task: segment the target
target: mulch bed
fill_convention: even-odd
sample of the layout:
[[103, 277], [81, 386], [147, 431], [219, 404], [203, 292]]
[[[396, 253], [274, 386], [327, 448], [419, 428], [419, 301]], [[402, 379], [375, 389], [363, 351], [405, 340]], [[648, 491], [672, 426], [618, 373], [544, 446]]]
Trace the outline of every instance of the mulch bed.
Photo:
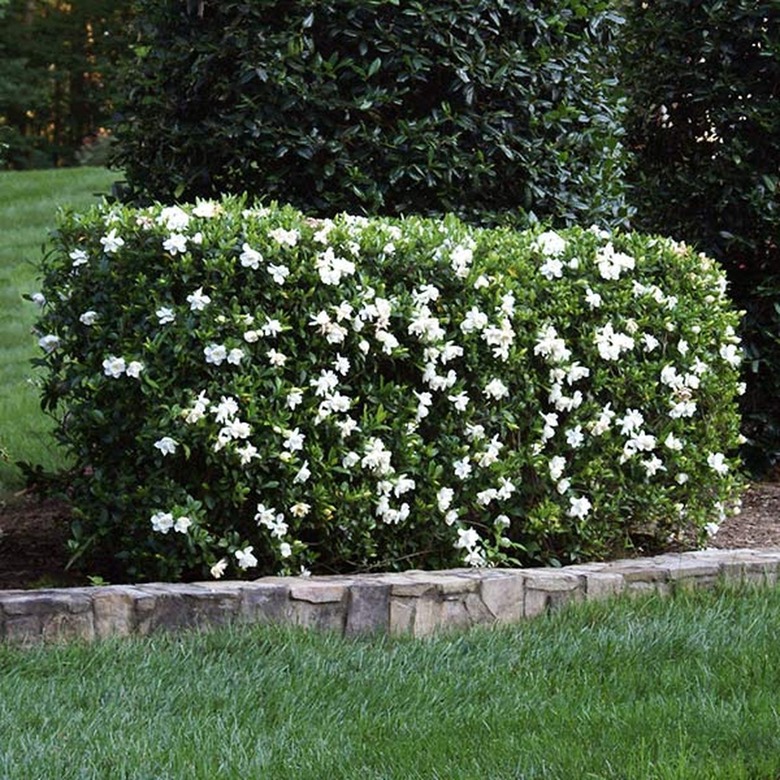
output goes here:
[[[69, 534], [69, 509], [63, 502], [51, 499], [41, 499], [33, 494], [23, 492], [0, 505], [0, 589], [73, 586], [87, 584], [86, 572], [64, 570], [69, 556], [66, 544]], [[780, 546], [780, 483], [763, 482], [751, 485], [743, 497], [743, 512], [725, 522], [712, 542], [712, 546], [724, 549]]]

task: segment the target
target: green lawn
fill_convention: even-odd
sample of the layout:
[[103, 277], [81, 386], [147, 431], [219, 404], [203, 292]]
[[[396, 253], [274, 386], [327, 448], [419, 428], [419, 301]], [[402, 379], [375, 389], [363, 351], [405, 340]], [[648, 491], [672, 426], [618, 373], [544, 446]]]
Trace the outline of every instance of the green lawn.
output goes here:
[[119, 174], [91, 167], [53, 170], [16, 172], [0, 172], [0, 378], [0, 497], [22, 486], [22, 477], [14, 462], [22, 460], [53, 468], [62, 465], [61, 454], [53, 449], [49, 420], [40, 412], [34, 372], [28, 361], [38, 353], [37, 340], [31, 333], [37, 307], [21, 298], [37, 290], [36, 268], [50, 229], [54, 226], [58, 207], [67, 205], [81, 209], [96, 201], [95, 193], [106, 193]]
[[582, 605], [514, 627], [421, 640], [380, 638], [351, 640], [290, 630], [260, 628], [32, 649], [0, 648], [0, 777], [61, 780], [96, 778], [171, 779], [240, 778], [356, 780], [483, 780], [561, 778], [776, 780], [780, 775], [780, 589], [714, 592]]

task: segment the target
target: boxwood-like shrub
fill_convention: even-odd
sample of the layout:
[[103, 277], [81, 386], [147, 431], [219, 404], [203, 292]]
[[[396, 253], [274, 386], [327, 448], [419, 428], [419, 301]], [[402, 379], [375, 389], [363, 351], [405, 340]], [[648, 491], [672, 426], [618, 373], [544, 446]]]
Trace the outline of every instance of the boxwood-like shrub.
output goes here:
[[43, 405], [58, 417], [57, 436], [72, 454], [73, 552], [118, 566], [131, 578], [237, 576], [267, 573], [569, 562], [704, 538], [735, 502], [738, 476], [728, 455], [738, 440], [738, 316], [727, 303], [723, 273], [711, 260], [667, 239], [586, 229], [516, 231], [470, 227], [457, 219], [310, 218], [288, 206], [253, 206], [231, 198], [188, 205], [137, 209], [108, 206], [62, 217], [54, 250], [44, 260], [39, 337], [46, 374]]
[[625, 155], [621, 143], [623, 110], [611, 61], [619, 18], [605, 0], [424, 0], [285, 0], [200, 2], [200, 15], [180, 0], [139, 0], [133, 42], [134, 58], [126, 63], [124, 96], [117, 103], [118, 166], [126, 173], [131, 198], [167, 201], [245, 192], [289, 203], [312, 215], [329, 216], [341, 211], [367, 215], [433, 214], [455, 213], [470, 221], [527, 220], [530, 215], [572, 223], [619, 225], [627, 216], [622, 180]]
[[627, 3], [627, 23], [624, 28], [622, 81], [631, 101], [627, 122], [628, 142], [634, 153], [629, 175], [632, 202], [638, 208], [634, 228], [658, 231], [692, 243], [723, 264], [730, 280], [730, 293], [737, 306], [748, 311], [741, 329], [749, 361], [748, 390], [743, 400], [744, 431], [754, 444], [750, 456], [758, 471], [780, 458], [780, 183], [780, 7], [776, 1], [744, 0], [641, 2]]

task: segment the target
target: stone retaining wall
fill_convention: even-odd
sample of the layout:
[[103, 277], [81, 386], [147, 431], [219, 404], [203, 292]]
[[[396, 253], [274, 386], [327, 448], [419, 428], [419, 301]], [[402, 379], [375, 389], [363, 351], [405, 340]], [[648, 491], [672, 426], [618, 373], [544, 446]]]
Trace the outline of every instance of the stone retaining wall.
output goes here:
[[153, 584], [0, 592], [0, 641], [28, 644], [48, 640], [92, 640], [116, 636], [147, 635], [158, 630], [201, 629], [232, 623], [280, 623], [338, 632], [347, 636], [373, 632], [425, 636], [441, 630], [517, 622], [569, 602], [604, 598], [621, 593], [655, 592], [666, 596], [676, 589], [711, 587], [718, 581], [776, 584], [780, 567], [780, 548], [760, 550], [704, 551], [547, 569], [460, 569], [434, 572], [416, 571], [388, 574], [298, 578], [271, 577], [249, 582], [226, 581], [185, 584]]

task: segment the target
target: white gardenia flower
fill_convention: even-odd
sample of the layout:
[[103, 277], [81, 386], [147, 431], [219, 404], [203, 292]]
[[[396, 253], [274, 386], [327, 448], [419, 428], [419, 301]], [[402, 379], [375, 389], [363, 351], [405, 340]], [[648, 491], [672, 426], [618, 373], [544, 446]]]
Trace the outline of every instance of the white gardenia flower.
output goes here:
[[496, 400], [499, 400], [509, 395], [509, 389], [499, 378], [493, 378], [483, 390], [483, 394]]
[[511, 522], [508, 516], [503, 514], [497, 516], [494, 520], [494, 527], [500, 531], [510, 527]]
[[481, 506], [485, 506], [489, 505], [492, 501], [496, 499], [498, 495], [498, 490], [494, 488], [485, 489], [485, 490], [477, 492], [476, 499], [477, 503]]
[[175, 313], [172, 308], [163, 306], [156, 310], [155, 314], [158, 319], [160, 325], [171, 323], [175, 321]]
[[707, 461], [708, 466], [721, 476], [723, 476], [728, 473], [730, 467], [725, 458], [725, 454], [719, 452], [708, 454]]
[[87, 326], [91, 326], [96, 322], [98, 314], [93, 310], [88, 310], [80, 315], [79, 320], [83, 325]]
[[76, 268], [87, 263], [88, 261], [88, 255], [84, 250], [80, 249], [75, 249], [69, 253], [69, 257], [72, 261], [72, 267]]
[[591, 309], [599, 308], [602, 304], [602, 296], [598, 293], [595, 292], [588, 287], [585, 292], [585, 298], [586, 302]]
[[219, 366], [227, 359], [228, 352], [227, 351], [226, 346], [212, 343], [203, 349], [206, 362], [207, 363]]
[[238, 550], [234, 552], [239, 568], [245, 570], [251, 568], [256, 567], [258, 562], [256, 557], [253, 554], [253, 546], [248, 546], [242, 550]]
[[564, 238], [553, 231], [545, 231], [538, 236], [534, 241], [533, 248], [548, 257], [557, 257], [565, 252], [567, 244]]
[[454, 489], [447, 487], [441, 487], [437, 493], [437, 505], [440, 512], [444, 513], [450, 508], [454, 495]]
[[550, 459], [548, 466], [550, 476], [553, 481], [557, 481], [562, 477], [566, 464], [566, 459], [561, 456], [555, 456]]
[[246, 465], [256, 458], [260, 458], [259, 452], [255, 446], [250, 443], [248, 443], [241, 447], [236, 448], [236, 452], [239, 456], [241, 465]]
[[225, 557], [216, 562], [210, 569], [211, 576], [215, 579], [220, 579], [224, 574], [228, 565], [228, 561]]
[[296, 428], [292, 430], [288, 430], [284, 432], [284, 438], [283, 447], [291, 452], [302, 450], [306, 436], [300, 432], [299, 428]]
[[242, 245], [242, 251], [239, 256], [239, 260], [242, 267], [249, 268], [253, 270], [257, 270], [263, 261], [263, 257], [261, 253], [251, 247], [247, 242]]
[[187, 249], [187, 237], [182, 234], [174, 233], [163, 241], [163, 249], [171, 255], [174, 256], [185, 253]]
[[144, 369], [144, 364], [139, 361], [132, 361], [126, 365], [126, 375], [132, 378], [138, 379], [141, 373]]
[[102, 362], [103, 371], [105, 375], [114, 378], [118, 378], [124, 374], [126, 370], [126, 363], [124, 358], [110, 355]]
[[[220, 423], [224, 423], [237, 414], [239, 409], [237, 401], [231, 396], [226, 397], [222, 396], [218, 405], [210, 407], [210, 411], [216, 415], [216, 421]], [[203, 402], [208, 404], [208, 400], [204, 397]]]
[[570, 497], [570, 505], [567, 513], [570, 517], [579, 518], [581, 519], [586, 517], [592, 508], [592, 505], [588, 498], [583, 496], [578, 498]]
[[294, 477], [292, 482], [295, 484], [301, 484], [307, 482], [311, 476], [311, 471], [309, 467], [309, 462], [305, 461]]
[[563, 270], [564, 266], [562, 261], [552, 257], [547, 259], [543, 265], [539, 269], [540, 273], [549, 281], [563, 276]]
[[188, 530], [192, 524], [192, 520], [186, 516], [181, 516], [177, 518], [174, 524], [174, 531], [179, 533], [186, 534]]
[[450, 256], [451, 267], [458, 278], [467, 278], [471, 264], [473, 260], [473, 252], [471, 248], [460, 245], [454, 248]]
[[743, 358], [741, 351], [735, 344], [725, 344], [720, 347], [719, 352], [720, 357], [732, 366], [737, 367], [741, 365]]
[[604, 360], [617, 361], [622, 352], [633, 349], [635, 345], [634, 339], [625, 334], [615, 331], [611, 323], [609, 322], [601, 328], [597, 328], [594, 333], [594, 340], [600, 355]]
[[463, 529], [461, 528], [457, 530], [458, 535], [458, 539], [455, 543], [455, 547], [459, 549], [473, 549], [481, 540], [477, 531], [473, 528]]
[[627, 435], [641, 428], [644, 423], [644, 417], [638, 410], [632, 409], [628, 409], [623, 417], [616, 420], [617, 424], [621, 426], [621, 434]]
[[475, 307], [472, 307], [466, 314], [465, 318], [460, 324], [460, 329], [465, 335], [476, 330], [482, 330], [488, 325], [488, 316]]
[[269, 318], [261, 327], [261, 332], [263, 336], [273, 338], [277, 336], [282, 330], [281, 322], [277, 319]]
[[645, 470], [648, 477], [654, 476], [659, 471], [665, 471], [666, 469], [661, 459], [654, 455], [649, 458], [641, 462], [640, 464]]
[[40, 307], [43, 307], [46, 303], [46, 299], [44, 295], [40, 292], [34, 292], [30, 297], [31, 301]]
[[271, 275], [275, 283], [280, 285], [284, 285], [286, 279], [289, 275], [290, 271], [288, 267], [284, 265], [276, 265], [272, 264], [268, 266], [268, 271]]
[[571, 356], [571, 351], [567, 348], [564, 340], [558, 336], [556, 329], [552, 325], [548, 325], [541, 330], [537, 337], [537, 342], [534, 348], [534, 354], [547, 358], [553, 363], [558, 363], [567, 362]]
[[243, 358], [245, 354], [243, 350], [239, 348], [231, 349], [227, 356], [226, 360], [230, 364], [238, 366]]
[[339, 381], [338, 377], [333, 371], [325, 369], [321, 371], [319, 378], [310, 380], [310, 385], [315, 388], [315, 395], [322, 397], [332, 393], [337, 388]]
[[641, 339], [643, 343], [643, 347], [645, 352], [650, 352], [660, 346], [659, 340], [652, 335], [646, 333], [641, 335]]
[[201, 287], [196, 290], [191, 294], [187, 296], [187, 301], [190, 305], [190, 309], [193, 311], [201, 311], [211, 302], [211, 298], [203, 292], [203, 288]]
[[604, 247], [597, 250], [596, 261], [600, 275], [605, 279], [610, 280], [614, 280], [618, 279], [624, 270], [633, 270], [635, 266], [635, 261], [633, 257], [616, 251], [611, 242]]
[[267, 356], [270, 364], [273, 366], [281, 367], [285, 365], [287, 358], [284, 354], [274, 349], [270, 349], [267, 353]]
[[150, 521], [154, 531], [164, 534], [168, 533], [174, 525], [174, 520], [171, 513], [157, 512], [151, 516]]
[[220, 210], [220, 205], [216, 202], [208, 200], [203, 201], [199, 200], [192, 212], [193, 215], [200, 218], [211, 218], [217, 215]]
[[454, 473], [459, 479], [463, 480], [468, 479], [472, 472], [472, 467], [467, 456], [459, 460], [456, 460], [453, 464]]
[[189, 215], [182, 209], [178, 206], [170, 206], [162, 209], [157, 220], [158, 224], [163, 224], [169, 231], [181, 231], [188, 227], [190, 219]]
[[343, 467], [348, 470], [353, 468], [360, 460], [360, 457], [355, 451], [351, 451], [346, 453], [343, 457], [341, 462]]
[[311, 505], [307, 503], [303, 502], [297, 502], [290, 507], [290, 512], [294, 517], [301, 518], [305, 517], [309, 513], [311, 509]]
[[125, 244], [124, 239], [116, 235], [116, 229], [112, 229], [108, 234], [100, 238], [100, 242], [103, 247], [105, 253], [110, 254], [115, 254]]
[[292, 549], [291, 545], [287, 542], [281, 542], [279, 548], [280, 557], [285, 558], [289, 558], [292, 554]]
[[597, 436], [603, 435], [611, 426], [612, 421], [616, 416], [615, 412], [611, 409], [611, 405], [609, 402], [603, 409], [597, 419], [588, 426], [592, 435]]
[[681, 451], [683, 448], [683, 442], [672, 433], [669, 433], [664, 441], [664, 445], [669, 449], [673, 451]]
[[287, 408], [294, 409], [302, 403], [303, 399], [303, 390], [296, 388], [294, 388], [287, 394], [286, 401]]
[[333, 370], [337, 373], [343, 376], [348, 375], [350, 368], [350, 363], [349, 359], [338, 354], [333, 364]]
[[292, 248], [296, 245], [301, 234], [296, 229], [288, 230], [280, 227], [269, 231], [268, 235], [275, 240], [278, 244]]
[[45, 352], [49, 353], [56, 349], [61, 344], [61, 339], [57, 336], [53, 334], [49, 334], [42, 337], [38, 340], [38, 344]]
[[470, 401], [468, 394], [464, 391], [463, 391], [456, 395], [449, 395], [447, 398], [453, 405], [457, 411], [465, 411]]
[[576, 427], [566, 430], [565, 435], [566, 440], [570, 447], [577, 449], [583, 445], [585, 438], [580, 425], [577, 425]]
[[170, 437], [165, 436], [155, 442], [153, 446], [160, 451], [163, 455], [174, 454], [178, 445], [177, 441]]

